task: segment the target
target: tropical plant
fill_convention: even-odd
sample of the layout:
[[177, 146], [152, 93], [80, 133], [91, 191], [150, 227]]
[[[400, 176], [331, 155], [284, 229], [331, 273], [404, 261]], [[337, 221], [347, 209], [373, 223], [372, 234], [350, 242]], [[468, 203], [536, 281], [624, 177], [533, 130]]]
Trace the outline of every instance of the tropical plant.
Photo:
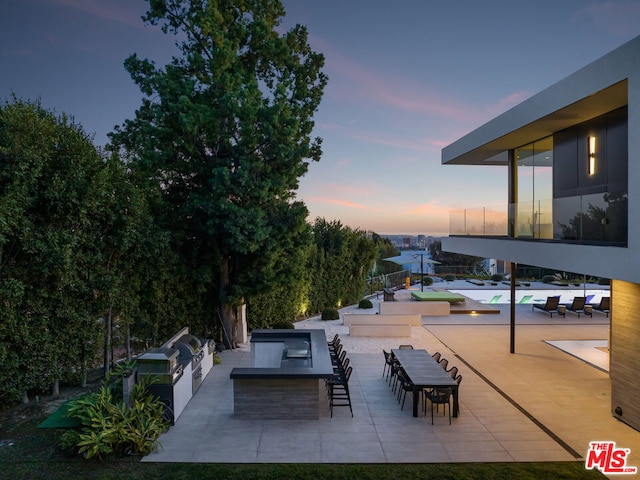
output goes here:
[[[159, 435], [168, 428], [168, 423], [164, 416], [164, 405], [158, 398], [148, 394], [146, 381], [141, 381], [133, 388], [130, 406], [125, 405], [123, 401], [114, 396], [112, 385], [104, 385], [96, 392], [80, 397], [69, 402], [68, 415], [79, 420], [82, 426], [77, 434], [77, 452], [88, 459], [94, 457], [101, 459], [114, 452], [130, 454], [147, 454], [157, 448]], [[74, 433], [60, 437], [60, 446], [69, 450], [71, 441], [76, 439]]]

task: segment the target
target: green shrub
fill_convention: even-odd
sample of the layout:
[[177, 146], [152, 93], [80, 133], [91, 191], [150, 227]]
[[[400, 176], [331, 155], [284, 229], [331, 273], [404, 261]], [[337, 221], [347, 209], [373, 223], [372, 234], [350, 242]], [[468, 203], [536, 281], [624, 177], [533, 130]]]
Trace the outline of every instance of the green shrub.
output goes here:
[[77, 437], [72, 434], [63, 434], [59, 439], [59, 445], [68, 451], [74, 448], [71, 442], [76, 441], [77, 452], [88, 459], [94, 457], [101, 459], [105, 456], [115, 452], [123, 454], [148, 454], [157, 448], [159, 436], [168, 428], [169, 424], [165, 417], [165, 408], [161, 401], [147, 392], [147, 382], [141, 381], [133, 388], [130, 407], [126, 407], [122, 400], [113, 396], [113, 385], [105, 385], [98, 391], [69, 401], [68, 414], [81, 422], [82, 426], [77, 432]]
[[610, 285], [610, 279], [606, 278], [599, 278], [598, 280], [598, 284], [601, 285]]
[[284, 320], [280, 320], [271, 325], [273, 329], [295, 329], [295, 327], [292, 322]]
[[373, 308], [373, 305], [371, 301], [367, 299], [362, 299], [359, 303], [358, 308], [363, 309], [368, 309]]
[[450, 282], [455, 280], [456, 279], [455, 275], [451, 274], [446, 274], [444, 278], [446, 280], [444, 281]]
[[491, 280], [495, 282], [501, 282], [503, 279], [503, 275], [499, 273], [498, 273], [491, 275]]
[[428, 286], [432, 285], [434, 280], [429, 276], [423, 276], [422, 279], [422, 285], [427, 286]]
[[553, 275], [545, 275], [544, 277], [543, 275], [542, 282], [545, 283], [551, 283], [556, 280], [555, 276]]
[[325, 308], [322, 312], [321, 320], [336, 320], [340, 318], [338, 310], [334, 308]]

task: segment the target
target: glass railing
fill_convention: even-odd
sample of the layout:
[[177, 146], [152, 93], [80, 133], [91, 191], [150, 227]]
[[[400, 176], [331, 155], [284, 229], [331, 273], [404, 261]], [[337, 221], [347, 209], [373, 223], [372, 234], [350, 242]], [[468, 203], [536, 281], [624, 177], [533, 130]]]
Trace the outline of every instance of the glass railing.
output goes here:
[[487, 207], [480, 207], [451, 211], [449, 217], [449, 227], [450, 235], [466, 235], [489, 236], [508, 236], [508, 208], [506, 204], [501, 206]]
[[[501, 236], [562, 241], [574, 241], [626, 245], [628, 229], [628, 202], [626, 193], [601, 193], [589, 195], [562, 198], [489, 207], [477, 207], [451, 211], [449, 217], [449, 235]], [[508, 231], [511, 223], [512, 231]]]

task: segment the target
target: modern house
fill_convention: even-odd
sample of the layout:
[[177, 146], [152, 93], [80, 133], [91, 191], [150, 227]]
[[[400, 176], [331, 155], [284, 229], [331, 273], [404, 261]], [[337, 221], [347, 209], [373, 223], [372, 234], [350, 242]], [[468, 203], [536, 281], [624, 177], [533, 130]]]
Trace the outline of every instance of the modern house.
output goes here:
[[450, 237], [443, 239], [443, 250], [460, 253], [611, 279], [610, 351], [611, 413], [636, 429], [640, 429], [640, 258], [640, 36], [613, 51], [488, 122], [442, 150], [442, 163], [446, 165], [503, 165], [508, 173], [508, 199], [502, 211], [478, 208], [452, 213], [450, 220]]

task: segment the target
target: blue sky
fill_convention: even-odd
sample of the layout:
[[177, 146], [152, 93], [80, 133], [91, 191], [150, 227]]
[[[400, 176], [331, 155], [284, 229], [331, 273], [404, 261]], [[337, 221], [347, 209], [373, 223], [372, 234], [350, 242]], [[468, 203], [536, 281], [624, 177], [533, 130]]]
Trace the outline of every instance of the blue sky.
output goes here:
[[[385, 234], [401, 233], [442, 235], [448, 233], [448, 212], [453, 209], [506, 203], [506, 170], [498, 167], [441, 166], [440, 149], [488, 120], [640, 34], [640, 0], [486, 0], [399, 0], [395, 2], [372, 0], [285, 0], [284, 30], [298, 22], [308, 27], [312, 47], [326, 56], [325, 72], [330, 79], [316, 117], [316, 134], [324, 139], [322, 161], [311, 164], [297, 194], [309, 207], [311, 220], [319, 216], [358, 228]], [[0, 98], [7, 100], [13, 92], [21, 99], [40, 99], [46, 108], [73, 115], [87, 132], [95, 134], [95, 144], [103, 145], [114, 126], [133, 116], [142, 96], [122, 66], [125, 58], [133, 52], [164, 65], [175, 52], [172, 38], [139, 20], [146, 9], [145, 0], [3, 0], [0, 21]]]

